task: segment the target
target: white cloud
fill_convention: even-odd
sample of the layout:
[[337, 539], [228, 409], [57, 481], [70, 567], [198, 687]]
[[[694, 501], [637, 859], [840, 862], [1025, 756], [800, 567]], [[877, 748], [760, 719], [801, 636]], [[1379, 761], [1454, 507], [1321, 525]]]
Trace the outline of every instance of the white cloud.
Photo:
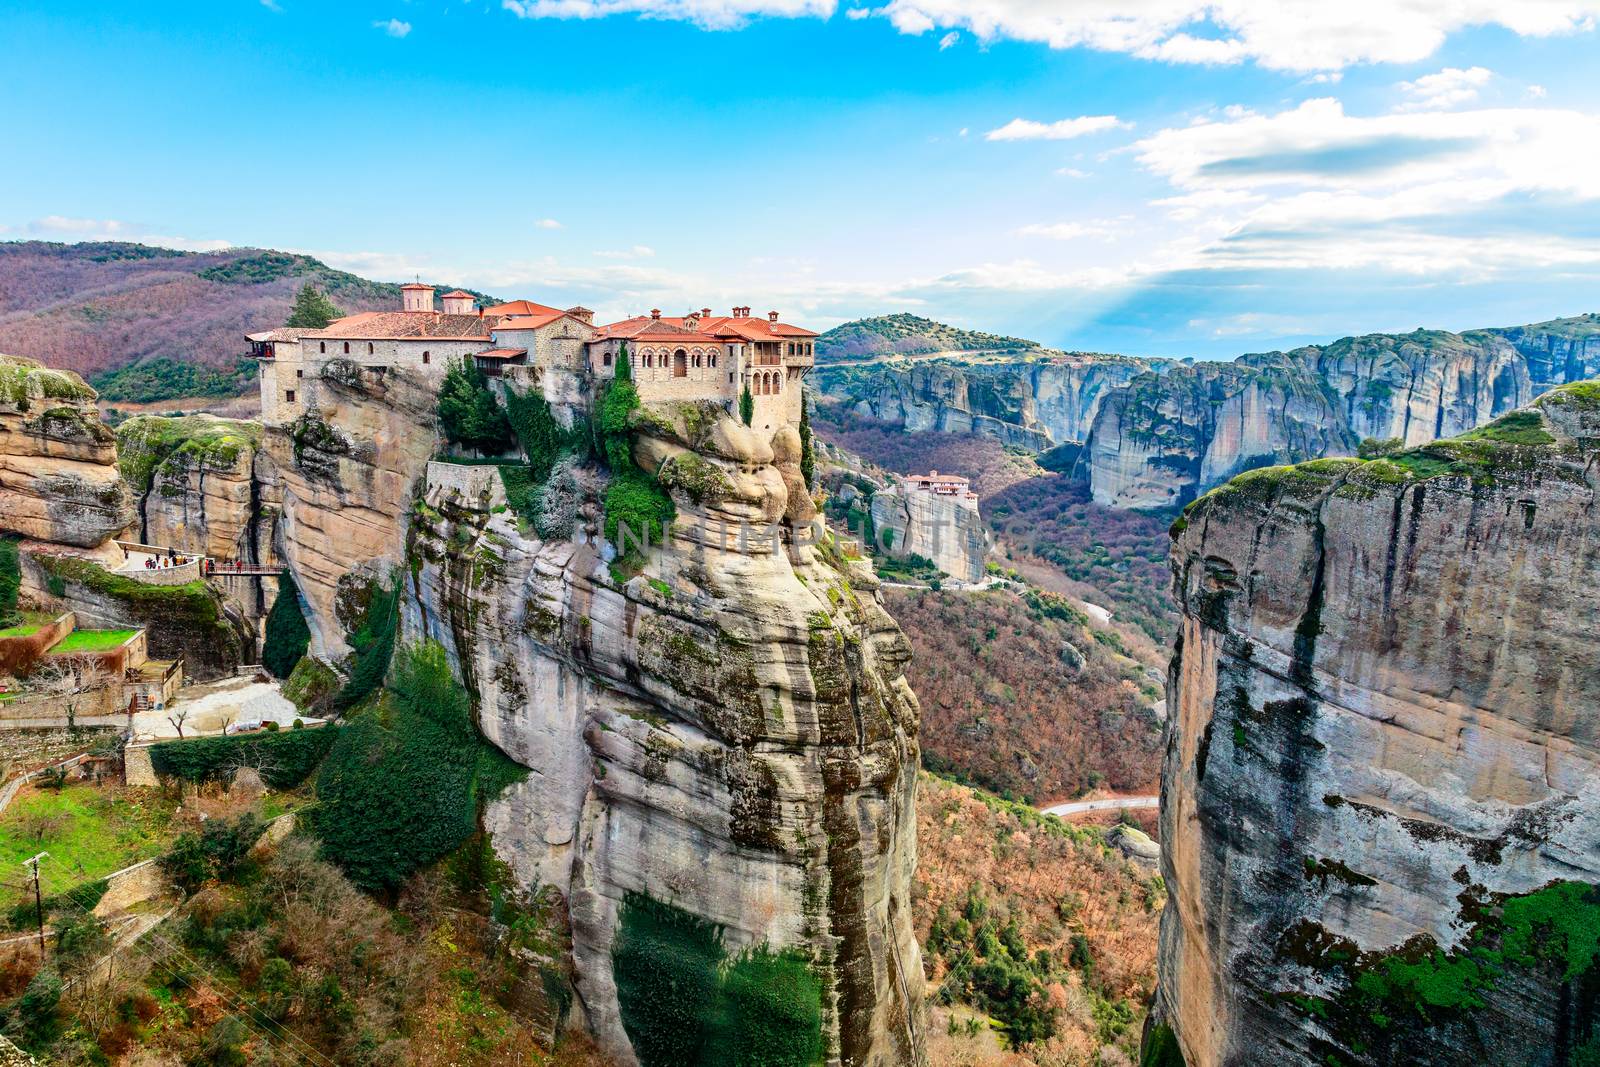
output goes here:
[[959, 136], [964, 138], [968, 136], [969, 132], [969, 127], [962, 127], [959, 131]]
[[1067, 167], [1055, 169], [1054, 173], [1058, 176], [1079, 179], [1086, 178], [1090, 176], [1089, 172], [1077, 168]]
[[108, 240], [127, 240], [130, 229], [129, 223], [118, 220], [108, 220], [50, 215], [29, 222], [26, 227], [30, 233], [69, 236], [79, 239]]
[[1203, 239], [1179, 267], [1243, 269], [1374, 269], [1418, 275], [1492, 277], [1496, 271], [1534, 267], [1556, 268], [1600, 263], [1600, 246], [1584, 238], [1583, 219], [1600, 215], [1600, 116], [1559, 109], [1505, 108], [1366, 116], [1347, 115], [1338, 100], [1320, 99], [1271, 115], [1247, 111], [1230, 118], [1160, 131], [1134, 144], [1136, 161], [1174, 186], [1177, 195], [1152, 202]]
[[394, 18], [386, 20], [380, 20], [373, 23], [373, 27], [381, 30], [390, 37], [398, 39], [408, 36], [412, 29], [411, 23]]
[[562, 223], [553, 218], [543, 218], [533, 224], [538, 228], [548, 230], [557, 230], [562, 228]]
[[1531, 84], [1526, 88], [1526, 93], [1529, 98], [1536, 99], [1541, 99], [1547, 96], [1547, 91], [1544, 86], [1536, 84]]
[[1481, 66], [1468, 68], [1445, 68], [1439, 72], [1399, 83], [1398, 88], [1411, 98], [1401, 106], [1399, 110], [1432, 110], [1447, 109], [1475, 101], [1480, 91], [1493, 77], [1493, 72]]
[[[835, 0], [502, 0], [502, 8], [520, 18], [592, 19], [629, 14], [647, 18], [690, 22], [708, 29], [730, 29], [739, 27], [756, 17], [813, 17], [826, 19], [832, 16], [836, 8]], [[854, 9], [846, 14], [851, 19], [867, 17], [853, 13], [858, 10], [873, 14], [870, 9]]]
[[952, 31], [945, 34], [941, 39], [939, 43], [939, 50], [944, 51], [954, 46], [960, 39], [960, 33], [957, 31]]
[[1030, 224], [1019, 228], [1016, 232], [1019, 236], [1038, 237], [1064, 241], [1085, 238], [1108, 240], [1113, 239], [1126, 229], [1127, 224], [1132, 220], [1130, 216], [1121, 216], [1116, 218], [1085, 221], [1076, 221], [1048, 224]]
[[872, 16], [875, 13], [869, 8], [850, 8], [845, 11], [846, 18], [853, 21], [864, 19]]
[[1398, 0], [1348, 0], [1338, 3], [1316, 0], [1082, 0], [889, 0], [882, 13], [902, 32], [916, 34], [937, 30], [966, 29], [982, 40], [1005, 38], [1042, 43], [1054, 48], [1084, 47], [1170, 62], [1217, 64], [1252, 60], [1265, 67], [1306, 72], [1340, 69], [1356, 63], [1420, 61], [1437, 50], [1448, 34], [1473, 26], [1501, 26], [1517, 34], [1540, 36], [1592, 29], [1600, 12], [1600, 0], [1525, 0], [1511, 5], [1498, 0]]
[[1111, 129], [1127, 128], [1131, 125], [1111, 115], [1085, 116], [1046, 123], [1016, 117], [1008, 123], [985, 134], [985, 139], [991, 141], [1036, 140], [1066, 140]]
[[654, 257], [655, 253], [653, 248], [643, 245], [635, 245], [625, 250], [612, 250], [596, 251], [592, 253], [597, 257], [605, 259], [622, 260], [649, 258]]

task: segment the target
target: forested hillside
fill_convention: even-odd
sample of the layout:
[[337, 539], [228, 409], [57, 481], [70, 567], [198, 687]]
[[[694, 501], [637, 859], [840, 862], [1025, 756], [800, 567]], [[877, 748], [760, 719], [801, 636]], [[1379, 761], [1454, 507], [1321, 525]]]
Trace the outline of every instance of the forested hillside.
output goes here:
[[908, 313], [871, 317], [844, 323], [823, 333], [816, 342], [818, 363], [896, 355], [916, 355], [952, 351], [1019, 353], [1041, 349], [1036, 341], [959, 328]]
[[[78, 371], [101, 389], [103, 401], [146, 402], [192, 396], [230, 395], [250, 386], [253, 375], [240, 372], [240, 356], [247, 351], [244, 334], [284, 324], [297, 289], [309, 282], [322, 290], [345, 312], [398, 307], [399, 285], [372, 281], [333, 268], [307, 255], [249, 248], [193, 253], [119, 242], [69, 244], [31, 241], [0, 243], [0, 352], [30, 357], [54, 367]], [[138, 365], [135, 371], [118, 375], [108, 373]]]

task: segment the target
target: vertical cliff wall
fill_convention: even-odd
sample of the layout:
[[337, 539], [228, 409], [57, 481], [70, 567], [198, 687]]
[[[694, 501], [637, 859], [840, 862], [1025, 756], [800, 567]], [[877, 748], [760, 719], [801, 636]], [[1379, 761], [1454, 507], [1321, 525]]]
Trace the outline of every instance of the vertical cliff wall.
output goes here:
[[131, 498], [118, 475], [116, 441], [111, 432], [101, 423], [94, 402], [97, 394], [74, 373], [51, 370], [31, 360], [0, 354], [0, 528], [36, 540], [87, 549], [96, 548], [121, 531], [132, 518]]
[[890, 551], [899, 554], [918, 554], [931, 560], [943, 571], [959, 582], [976, 583], [984, 579], [988, 540], [986, 524], [976, 507], [965, 507], [954, 497], [919, 491], [900, 485], [895, 488], [874, 493], [871, 498], [871, 515], [874, 528], [880, 540], [893, 530]]
[[653, 548], [643, 574], [621, 582], [601, 556], [595, 507], [586, 505], [572, 540], [543, 541], [506, 509], [503, 488], [492, 470], [434, 465], [413, 519], [404, 633], [443, 641], [479, 699], [481, 729], [531, 774], [492, 805], [486, 819], [497, 850], [527, 887], [553, 887], [570, 909], [578, 1015], [619, 1062], [634, 1062], [613, 960], [627, 900], [645, 895], [719, 926], [731, 952], [758, 946], [799, 951], [821, 984], [821, 1032], [827, 1063], [861, 1066], [921, 1063], [922, 969], [910, 917], [918, 706], [903, 676], [909, 645], [879, 602], [871, 569], [802, 543], [775, 544], [762, 537], [774, 521], [803, 530], [813, 515], [798, 469], [799, 437], [788, 428], [769, 443], [726, 416], [685, 405], [649, 415], [635, 453], [670, 486], [679, 510], [667, 548]]
[[1176, 524], [1171, 561], [1183, 621], [1169, 675], [1169, 736], [1163, 776], [1162, 853], [1169, 898], [1162, 922], [1157, 1016], [1173, 1028], [1189, 1065], [1260, 1064], [1589, 1064], [1600, 1050], [1600, 665], [1594, 643], [1600, 620], [1600, 384], [1562, 388], [1474, 433], [1377, 461], [1327, 460], [1245, 474], [1203, 498]]

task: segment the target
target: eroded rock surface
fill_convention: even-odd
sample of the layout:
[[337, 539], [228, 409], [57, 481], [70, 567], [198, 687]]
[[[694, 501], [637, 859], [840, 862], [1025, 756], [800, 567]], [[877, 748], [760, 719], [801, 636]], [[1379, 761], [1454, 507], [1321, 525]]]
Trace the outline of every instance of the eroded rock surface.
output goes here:
[[413, 521], [404, 633], [443, 641], [478, 697], [484, 734], [532, 773], [491, 805], [486, 819], [497, 849], [527, 887], [554, 886], [570, 908], [578, 1015], [619, 1062], [633, 1062], [618, 1006], [611, 954], [626, 893], [645, 893], [721, 925], [730, 947], [798, 948], [823, 980], [823, 1036], [830, 1064], [877, 1065], [921, 1063], [922, 969], [910, 917], [918, 706], [903, 676], [909, 645], [879, 603], [871, 570], [805, 544], [738, 540], [739, 522], [802, 528], [813, 517], [798, 469], [799, 441], [791, 428], [767, 442], [724, 415], [671, 410], [647, 415], [634, 451], [672, 490], [679, 510], [669, 549], [652, 551], [645, 573], [619, 584], [599, 554], [595, 511], [589, 507], [570, 541], [541, 541], [504, 508], [503, 488], [491, 469], [434, 466]]
[[1600, 927], [1600, 603], [1600, 385], [1563, 388], [1471, 435], [1375, 461], [1330, 460], [1248, 473], [1202, 499], [1177, 523], [1171, 561], [1183, 618], [1168, 685], [1171, 714], [1163, 784], [1161, 851], [1169, 898], [1162, 924], [1157, 1014], [1175, 1029], [1190, 1067], [1264, 1063], [1564, 1065], [1600, 1049], [1600, 964], [1592, 931]]
[[220, 559], [273, 563], [271, 532], [274, 505], [262, 499], [261, 484], [255, 469], [265, 433], [260, 423], [199, 414], [180, 417], [142, 416], [129, 419], [117, 429], [120, 466], [137, 496], [136, 541]]
[[100, 420], [94, 404], [96, 393], [74, 373], [47, 369], [33, 360], [0, 354], [0, 528], [40, 541], [94, 549], [124, 529], [133, 518], [131, 498], [118, 475], [115, 437]]

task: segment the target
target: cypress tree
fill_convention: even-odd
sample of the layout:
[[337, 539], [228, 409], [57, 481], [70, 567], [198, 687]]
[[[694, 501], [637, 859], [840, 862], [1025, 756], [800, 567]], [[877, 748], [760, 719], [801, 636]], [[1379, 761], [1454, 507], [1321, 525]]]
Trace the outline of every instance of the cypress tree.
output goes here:
[[803, 391], [799, 431], [801, 446], [800, 469], [808, 489], [814, 488], [814, 472], [815, 462], [807, 399]]
[[748, 426], [752, 424], [754, 409], [754, 400], [748, 384], [746, 382], [739, 399], [739, 410], [742, 421]]
[[291, 327], [318, 329], [324, 328], [336, 319], [342, 317], [344, 313], [313, 285], [308, 282], [299, 290], [291, 310], [291, 314], [285, 325]]
[[287, 569], [279, 574], [278, 592], [267, 620], [262, 653], [262, 663], [277, 679], [287, 678], [308, 648], [310, 632], [301, 610], [297, 589]]

